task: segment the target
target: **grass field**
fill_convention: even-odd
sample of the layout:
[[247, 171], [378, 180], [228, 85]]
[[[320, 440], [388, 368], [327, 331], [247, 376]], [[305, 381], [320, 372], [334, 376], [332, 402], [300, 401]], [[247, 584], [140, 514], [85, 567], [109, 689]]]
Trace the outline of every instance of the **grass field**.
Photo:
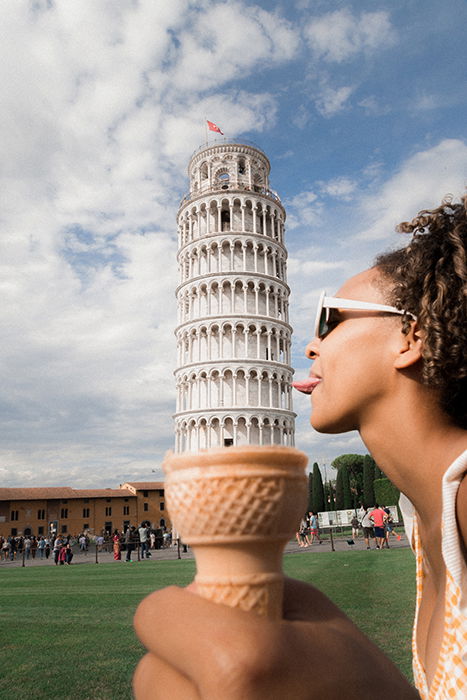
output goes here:
[[[193, 560], [177, 561], [149, 561], [128, 565], [121, 563], [59, 567], [6, 568], [0, 571], [0, 628], [2, 672], [0, 676], [0, 699], [12, 700], [129, 700], [131, 696], [131, 677], [135, 666], [144, 651], [132, 632], [132, 618], [138, 603], [152, 590], [172, 584], [185, 585], [194, 577]], [[292, 553], [284, 558], [287, 575], [312, 583], [323, 591], [343, 609], [369, 637], [375, 641], [410, 679], [410, 637], [415, 595], [413, 556], [408, 548], [381, 552]]]

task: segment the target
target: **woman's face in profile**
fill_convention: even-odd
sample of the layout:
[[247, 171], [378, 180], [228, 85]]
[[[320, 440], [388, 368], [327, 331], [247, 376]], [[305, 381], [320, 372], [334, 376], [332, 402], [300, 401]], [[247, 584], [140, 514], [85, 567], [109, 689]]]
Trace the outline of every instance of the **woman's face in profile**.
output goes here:
[[[372, 419], [379, 404], [389, 396], [394, 369], [393, 364], [394, 340], [401, 335], [401, 318], [382, 315], [372, 311], [335, 309], [332, 313], [332, 321], [329, 332], [321, 339], [315, 338], [307, 345], [306, 355], [314, 360], [311, 373], [322, 381], [314, 388], [311, 398], [312, 407], [311, 424], [319, 432], [336, 433], [358, 430], [365, 421]], [[381, 290], [381, 275], [373, 268], [356, 275], [345, 282], [336, 293], [335, 297], [385, 304], [386, 300]]]

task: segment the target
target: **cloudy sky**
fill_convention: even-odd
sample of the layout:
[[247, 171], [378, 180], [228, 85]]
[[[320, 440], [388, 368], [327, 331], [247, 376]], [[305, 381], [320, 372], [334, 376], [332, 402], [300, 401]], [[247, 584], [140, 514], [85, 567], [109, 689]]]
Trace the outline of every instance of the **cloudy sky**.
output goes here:
[[[377, 251], [399, 244], [394, 225], [424, 207], [435, 206], [446, 192], [459, 197], [467, 183], [465, 2], [461, 0], [293, 0], [253, 2], [249, 0], [78, 0], [5, 0], [1, 3], [0, 82], [1, 198], [0, 221], [0, 483], [5, 486], [33, 485], [114, 486], [125, 480], [157, 477], [162, 454], [173, 444], [175, 287], [177, 282], [175, 218], [179, 202], [187, 187], [186, 168], [190, 155], [204, 140], [204, 116], [218, 124], [230, 139], [251, 139], [265, 151], [272, 164], [271, 183], [286, 206], [295, 366], [299, 377], [308, 371], [303, 354], [319, 289], [335, 290], [347, 276], [367, 266]], [[308, 427], [309, 399], [296, 394], [297, 446], [323, 463], [344, 452], [366, 452], [357, 435], [319, 436]]]

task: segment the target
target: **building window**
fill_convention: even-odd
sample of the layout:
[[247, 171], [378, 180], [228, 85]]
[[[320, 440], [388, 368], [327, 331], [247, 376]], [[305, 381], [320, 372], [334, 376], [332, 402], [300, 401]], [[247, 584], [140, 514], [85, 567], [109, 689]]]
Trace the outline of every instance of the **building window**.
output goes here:
[[148, 490], [144, 490], [143, 493], [143, 497], [146, 498], [148, 497]]
[[85, 518], [89, 518], [90, 514], [90, 508], [83, 508], [83, 512], [82, 517]]
[[110, 503], [111, 502], [111, 498], [106, 498], [106, 502]]
[[17, 510], [13, 510], [11, 511], [10, 520], [13, 521], [18, 521], [19, 517], [19, 511]]
[[37, 514], [37, 519], [40, 520], [45, 520], [45, 509], [38, 509]]
[[159, 496], [164, 497], [164, 489], [160, 489], [159, 492]]
[[[230, 228], [230, 216], [229, 212], [225, 211], [221, 211], [221, 219], [222, 231], [228, 231]], [[223, 189], [227, 189], [227, 185], [223, 185]]]
[[85, 503], [89, 503], [89, 498], [86, 498], [82, 501]]
[[165, 509], [165, 504], [162, 500], [160, 503], [160, 511], [164, 511]]
[[129, 501], [129, 498], [125, 498], [124, 501], [127, 502]]
[[86, 530], [90, 529], [89, 528], [89, 524], [87, 523], [86, 523], [83, 525], [83, 529]]
[[164, 518], [161, 518], [160, 521], [160, 527], [165, 528], [166, 524], [166, 522]]
[[129, 506], [123, 506], [123, 515], [129, 515]]
[[44, 526], [39, 526], [38, 529], [38, 535], [44, 535]]
[[62, 525], [61, 528], [61, 533], [63, 534], [67, 533], [67, 525]]
[[17, 536], [17, 528], [11, 528], [11, 536]]
[[62, 508], [61, 511], [61, 516], [59, 516], [63, 519], [67, 519], [68, 517], [68, 509], [66, 508]]
[[105, 515], [107, 516], [111, 516], [112, 514], [112, 508], [110, 507], [106, 507], [105, 510]]
[[143, 509], [144, 511], [148, 511], [149, 509], [149, 505], [148, 503], [144, 503], [143, 505]]

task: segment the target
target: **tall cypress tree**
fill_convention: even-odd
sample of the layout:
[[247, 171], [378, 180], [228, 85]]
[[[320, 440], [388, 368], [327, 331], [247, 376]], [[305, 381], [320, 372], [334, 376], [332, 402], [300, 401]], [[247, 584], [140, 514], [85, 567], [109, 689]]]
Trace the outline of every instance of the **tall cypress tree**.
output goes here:
[[349, 471], [345, 465], [342, 469], [342, 475], [343, 497], [343, 509], [351, 509], [353, 504], [352, 503], [352, 496], [350, 486], [350, 478]]
[[312, 488], [312, 510], [315, 512], [321, 512], [325, 510], [324, 490], [323, 485], [322, 479], [321, 472], [317, 463], [315, 462], [313, 465]]
[[374, 464], [374, 479], [381, 479], [386, 478], [385, 474], [384, 473], [375, 462]]
[[333, 488], [333, 484], [330, 480], [328, 484], [329, 488], [329, 506], [328, 510], [332, 511], [336, 510], [335, 497], [335, 488]]
[[342, 467], [338, 470], [337, 474], [335, 488], [335, 505], [338, 510], [344, 509], [344, 494], [343, 477], [344, 467]]
[[365, 507], [369, 507], [375, 504], [375, 500], [374, 487], [373, 483], [375, 478], [375, 465], [374, 461], [370, 455], [365, 455], [363, 467], [363, 499]]
[[313, 505], [313, 473], [309, 471], [308, 478], [308, 502], [307, 509], [308, 511], [312, 511], [314, 510]]

